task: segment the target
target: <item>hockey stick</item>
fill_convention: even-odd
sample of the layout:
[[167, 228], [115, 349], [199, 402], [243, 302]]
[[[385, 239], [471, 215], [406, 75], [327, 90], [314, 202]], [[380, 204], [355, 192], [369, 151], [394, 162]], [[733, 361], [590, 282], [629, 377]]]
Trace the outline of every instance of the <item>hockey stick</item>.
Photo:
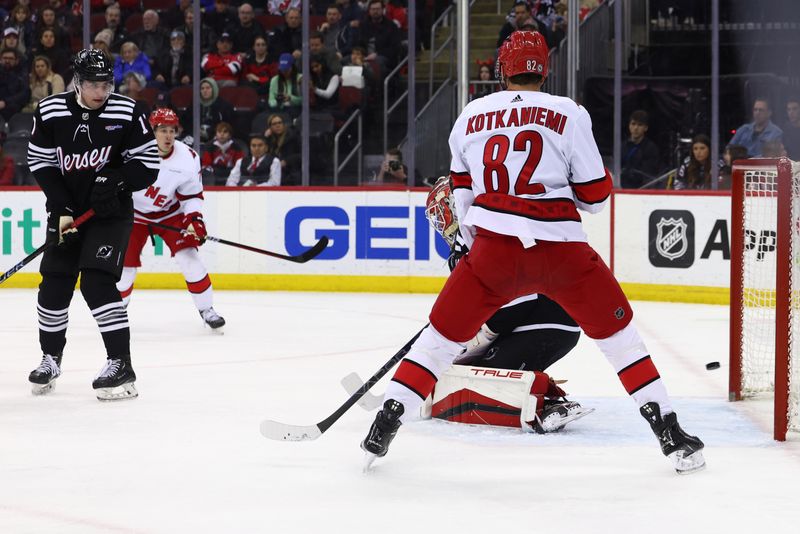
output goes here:
[[364, 384], [343, 404], [329, 416], [315, 425], [291, 425], [272, 420], [263, 420], [260, 426], [261, 434], [267, 438], [282, 441], [309, 441], [317, 439], [325, 432], [385, 375], [407, 354], [413, 344], [425, 328], [424, 327], [415, 335]]
[[[323, 236], [316, 244], [304, 252], [298, 255], [286, 255], [261, 249], [247, 245], [207, 235], [205, 240], [239, 248], [265, 255], [298, 263], [305, 263], [319, 255], [327, 246], [329, 240], [327, 236]], [[141, 219], [135, 219], [135, 222], [179, 233], [188, 233], [185, 229]]]
[[[22, 260], [0, 276], [0, 285], [14, 274], [19, 271], [50, 247], [56, 245], [59, 241], [44, 241], [46, 242]], [[82, 215], [76, 219], [75, 219], [71, 228], [77, 228], [89, 219], [95, 214], [94, 210], [90, 209]]]
[[[341, 379], [340, 383], [348, 394], [351, 395], [358, 391], [365, 384], [356, 372], [352, 372]], [[380, 407], [383, 402], [383, 395], [375, 395], [366, 391], [358, 402], [357, 404], [366, 411], [371, 411]]]

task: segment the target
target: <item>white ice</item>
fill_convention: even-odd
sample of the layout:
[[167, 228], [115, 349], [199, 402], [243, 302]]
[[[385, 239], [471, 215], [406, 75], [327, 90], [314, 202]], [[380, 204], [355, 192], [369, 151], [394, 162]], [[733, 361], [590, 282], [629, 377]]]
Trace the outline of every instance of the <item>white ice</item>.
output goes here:
[[[659, 450], [654, 437], [600, 352], [586, 339], [551, 371], [566, 380], [572, 398], [598, 410], [557, 434], [542, 436], [507, 430], [426, 421], [403, 426], [387, 457], [377, 461], [370, 475], [361, 474], [362, 454], [358, 446], [374, 416], [356, 406], [320, 438], [310, 443], [272, 442], [259, 435], [259, 424], [265, 417], [302, 425], [321, 421], [347, 398], [338, 380], [352, 370], [369, 377], [423, 325], [434, 296], [260, 292], [217, 292], [215, 308], [229, 321], [223, 337], [204, 329], [186, 291], [135, 291], [130, 310], [139, 399], [114, 403], [98, 403], [89, 384], [105, 359], [99, 333], [78, 292], [73, 302], [62, 376], [53, 395], [32, 397], [26, 375], [39, 363], [34, 290], [2, 290], [0, 298], [0, 533], [210, 532], [219, 533], [464, 533], [527, 532], [645, 534], [788, 532], [800, 525], [800, 441], [772, 442], [766, 403], [727, 403], [727, 311], [726, 307], [634, 302], [637, 323], [670, 390], [682, 425], [706, 441], [707, 470], [688, 476], [677, 476]], [[708, 361], [721, 361], [722, 369], [706, 371]], [[386, 378], [374, 390], [382, 393]]]

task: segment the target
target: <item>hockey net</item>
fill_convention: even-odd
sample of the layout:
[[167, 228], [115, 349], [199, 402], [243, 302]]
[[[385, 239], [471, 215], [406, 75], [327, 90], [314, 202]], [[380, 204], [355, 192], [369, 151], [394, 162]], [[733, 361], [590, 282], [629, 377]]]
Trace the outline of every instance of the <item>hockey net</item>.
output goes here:
[[731, 265], [730, 377], [729, 398], [735, 400], [769, 394], [774, 394], [774, 436], [776, 440], [785, 440], [787, 431], [800, 431], [800, 300], [800, 164], [781, 157], [777, 160], [769, 159], [745, 160], [734, 162], [732, 178]]

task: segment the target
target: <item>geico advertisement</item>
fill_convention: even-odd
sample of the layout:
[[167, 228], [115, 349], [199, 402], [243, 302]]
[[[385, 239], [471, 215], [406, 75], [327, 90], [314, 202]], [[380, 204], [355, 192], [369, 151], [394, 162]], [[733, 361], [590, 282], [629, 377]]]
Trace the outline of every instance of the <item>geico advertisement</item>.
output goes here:
[[[730, 196], [629, 195], [618, 193], [615, 199], [615, 274], [621, 282], [675, 285], [729, 287], [730, 251]], [[754, 228], [755, 241], [766, 238], [765, 228]], [[774, 244], [771, 250], [767, 247], [761, 247], [764, 254], [774, 254]]]

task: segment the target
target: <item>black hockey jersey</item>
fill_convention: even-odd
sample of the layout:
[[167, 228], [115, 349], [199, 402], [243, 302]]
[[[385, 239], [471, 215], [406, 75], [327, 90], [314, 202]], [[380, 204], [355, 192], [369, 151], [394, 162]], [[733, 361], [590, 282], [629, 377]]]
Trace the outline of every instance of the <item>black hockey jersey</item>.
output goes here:
[[156, 180], [160, 165], [157, 145], [145, 111], [135, 100], [112, 92], [105, 104], [96, 110], [85, 109], [77, 103], [75, 91], [51, 95], [41, 101], [34, 115], [32, 135], [28, 147], [28, 166], [47, 198], [47, 208], [49, 212], [81, 214], [89, 208], [89, 198], [97, 173], [104, 168], [116, 170], [123, 173], [127, 191], [136, 191], [147, 187]]

